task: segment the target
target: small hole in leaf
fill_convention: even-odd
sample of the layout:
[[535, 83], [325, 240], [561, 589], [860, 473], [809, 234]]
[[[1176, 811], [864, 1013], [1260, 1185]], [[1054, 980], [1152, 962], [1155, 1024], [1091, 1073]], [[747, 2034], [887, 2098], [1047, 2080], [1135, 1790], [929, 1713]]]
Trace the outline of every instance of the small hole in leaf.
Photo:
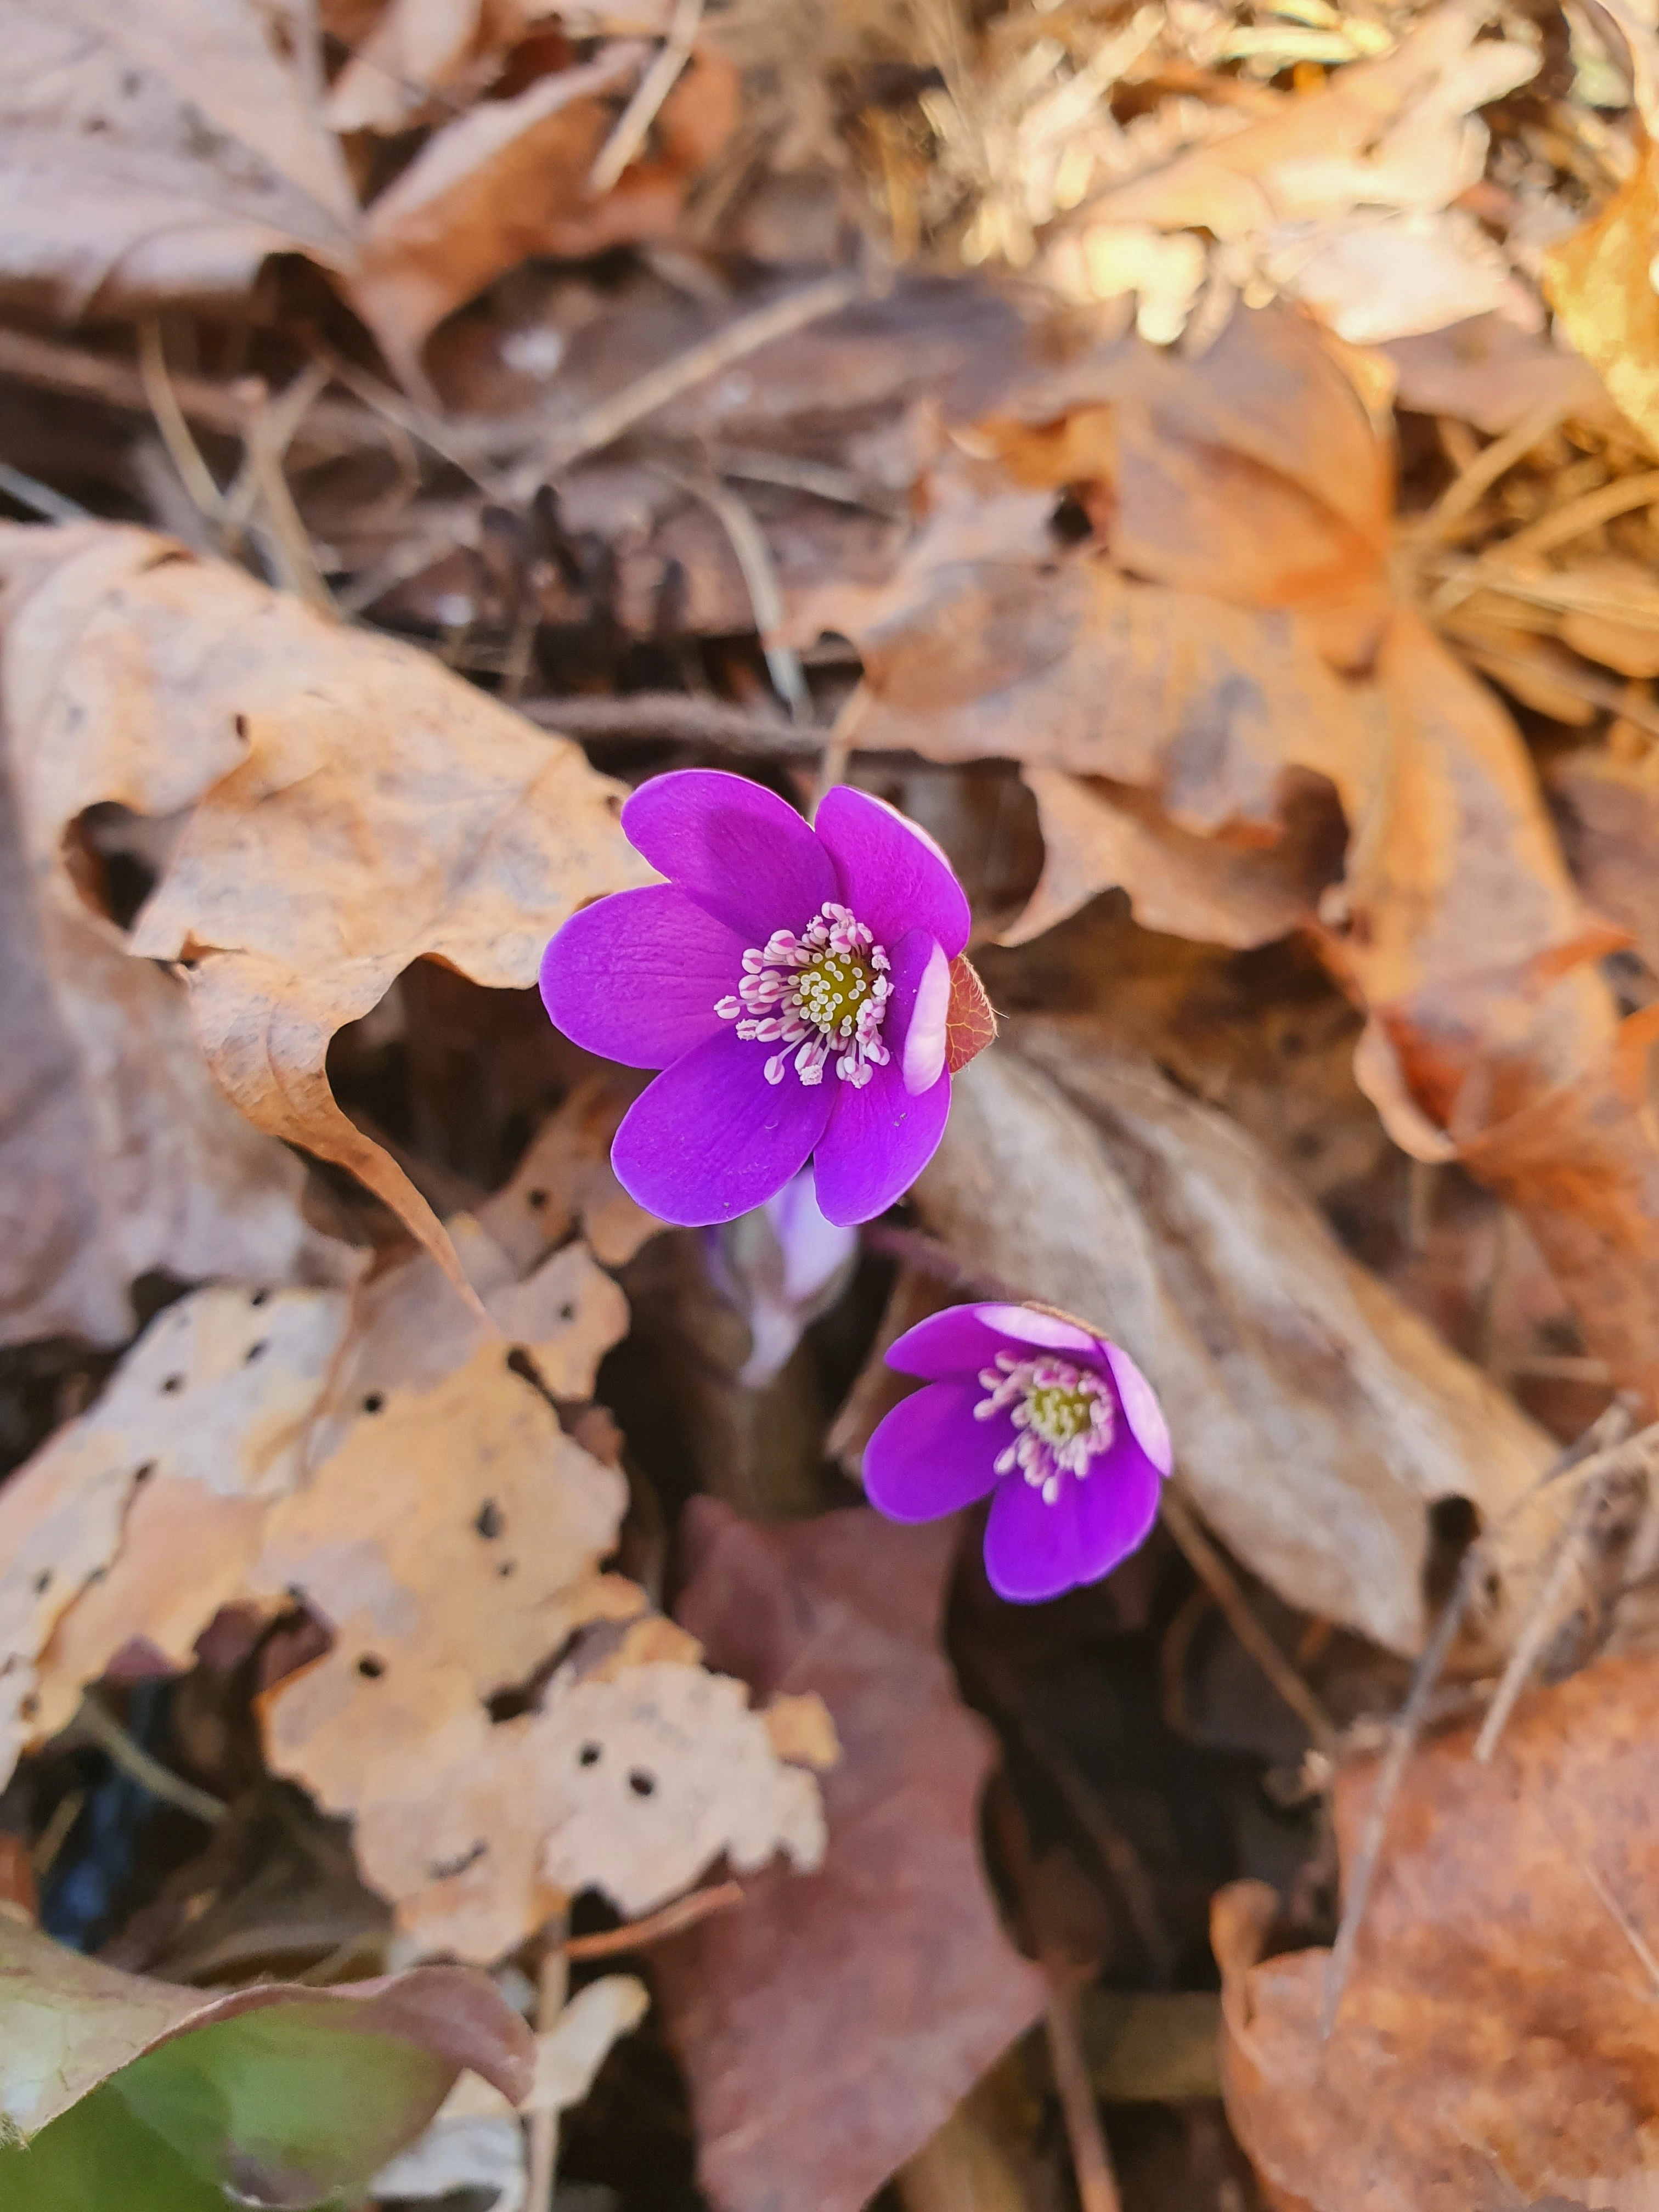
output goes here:
[[473, 1525], [477, 1534], [487, 1540], [492, 1540], [499, 1537], [504, 1527], [504, 1521], [500, 1509], [494, 1500], [486, 1500], [475, 1518]]
[[268, 1347], [267, 1340], [258, 1340], [250, 1346], [245, 1354], [245, 1364], [252, 1364], [263, 1355]]
[[148, 1460], [135, 1469], [131, 1480], [135, 1486], [141, 1485], [149, 1480], [155, 1472], [155, 1462]]
[[31, 1721], [38, 1715], [40, 1700], [37, 1695], [31, 1693], [24, 1698], [21, 1702], [19, 1709], [21, 1717]]
[[504, 1578], [511, 1577], [515, 1572], [515, 1562], [508, 1560], [501, 1563], [497, 1571], [498, 1577]]
[[526, 1204], [533, 1211], [543, 1211], [549, 1202], [550, 1194], [545, 1188], [534, 1188], [526, 1193]]
[[573, 1303], [566, 1302], [561, 1305], [558, 1314], [559, 1322], [565, 1324], [570, 1323], [575, 1317], [575, 1307]]
[[52, 1572], [49, 1567], [40, 1571], [33, 1579], [33, 1592], [38, 1595], [42, 1595], [49, 1589], [52, 1579]]
[[268, 1289], [260, 1289], [252, 1294], [249, 1301], [251, 1307], [257, 1309], [265, 1304], [268, 1301], [270, 1294]]
[[644, 1798], [651, 1796], [654, 1792], [656, 1786], [655, 1777], [642, 1770], [635, 1769], [630, 1771], [628, 1779], [630, 1790], [638, 1796]]
[[162, 1393], [166, 1395], [174, 1395], [183, 1389], [185, 1381], [184, 1375], [176, 1373], [167, 1376], [161, 1385]]
[[385, 1403], [384, 1395], [377, 1390], [365, 1395], [361, 1402], [363, 1413], [370, 1415], [376, 1414], [382, 1410]]
[[594, 1743], [589, 1742], [583, 1745], [579, 1753], [579, 1764], [584, 1767], [590, 1767], [598, 1763], [601, 1756], [601, 1747]]
[[380, 1680], [386, 1672], [385, 1662], [377, 1656], [367, 1653], [357, 1661], [357, 1671], [362, 1677], [370, 1680]]

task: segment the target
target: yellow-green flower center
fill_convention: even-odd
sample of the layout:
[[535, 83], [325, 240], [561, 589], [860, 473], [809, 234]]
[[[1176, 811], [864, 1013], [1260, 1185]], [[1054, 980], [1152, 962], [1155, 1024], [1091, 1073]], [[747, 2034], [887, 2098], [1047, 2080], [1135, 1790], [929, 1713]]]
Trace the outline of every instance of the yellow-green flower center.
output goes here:
[[1052, 1445], [1063, 1445], [1091, 1429], [1094, 1424], [1094, 1408], [1098, 1393], [1097, 1388], [1066, 1387], [1059, 1384], [1033, 1384], [1027, 1395], [1030, 1425], [1043, 1441]]
[[829, 951], [819, 953], [801, 972], [799, 988], [800, 1012], [826, 1037], [851, 1035], [860, 1006], [871, 995], [872, 969], [856, 955]]

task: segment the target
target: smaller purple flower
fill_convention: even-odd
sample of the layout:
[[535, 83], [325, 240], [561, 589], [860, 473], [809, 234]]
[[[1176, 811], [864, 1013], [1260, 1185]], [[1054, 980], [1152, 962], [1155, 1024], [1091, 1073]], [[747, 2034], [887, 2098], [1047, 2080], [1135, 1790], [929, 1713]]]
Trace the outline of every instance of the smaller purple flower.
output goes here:
[[1121, 1348], [1054, 1312], [1027, 1305], [983, 1304], [948, 1309], [905, 1332], [887, 1352], [887, 1364], [926, 1383], [884, 1416], [865, 1448], [864, 1476], [870, 1503], [896, 1522], [920, 1522], [946, 1515], [994, 1492], [983, 1547], [987, 1576], [1000, 1596], [1017, 1601], [1041, 1601], [1105, 1575], [1142, 1542], [1152, 1526], [1172, 1459], [1170, 1434], [1152, 1386]]

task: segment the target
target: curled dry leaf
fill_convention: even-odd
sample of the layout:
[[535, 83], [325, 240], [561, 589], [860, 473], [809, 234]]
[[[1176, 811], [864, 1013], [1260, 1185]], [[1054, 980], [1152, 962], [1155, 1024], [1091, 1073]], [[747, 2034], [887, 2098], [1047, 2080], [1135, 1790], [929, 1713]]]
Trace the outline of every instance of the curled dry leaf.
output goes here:
[[815, 1690], [829, 1709], [844, 1755], [823, 1784], [830, 1844], [820, 1871], [799, 1879], [772, 1870], [750, 1884], [743, 1906], [659, 1944], [653, 1958], [663, 2018], [690, 2080], [699, 2144], [698, 2181], [719, 2212], [855, 2212], [943, 2124], [969, 2089], [1043, 2009], [1043, 1983], [1003, 1935], [979, 1856], [979, 1796], [992, 1753], [985, 1725], [963, 1709], [936, 1639], [942, 1592], [954, 1546], [947, 1528], [899, 1528], [860, 1510], [786, 1528], [758, 1528], [704, 1498], [694, 1501], [684, 1528], [689, 1578], [678, 1612], [718, 1664], [742, 1675], [762, 1698]]
[[[1316, 1210], [1232, 1121], [1183, 1095], [1147, 1065], [1114, 1060], [1065, 1023], [1020, 1021], [1000, 1047], [962, 1077], [947, 1136], [917, 1189], [923, 1216], [971, 1268], [1082, 1314], [1121, 1342], [1157, 1384], [1176, 1443], [1177, 1480], [1237, 1556], [1291, 1605], [1357, 1628], [1393, 1650], [1415, 1650], [1425, 1632], [1423, 1586], [1430, 1507], [1445, 1497], [1468, 1497], [1488, 1524], [1523, 1499], [1550, 1457], [1549, 1440], [1340, 1249]], [[1516, 1518], [1503, 1553], [1491, 1633], [1506, 1636], [1558, 1516], [1542, 1504]]]
[[404, 1174], [335, 1104], [324, 1069], [329, 1041], [339, 1026], [368, 1012], [410, 962], [428, 955], [495, 988], [527, 987], [547, 937], [575, 907], [643, 874], [616, 824], [616, 793], [565, 740], [545, 736], [412, 647], [333, 626], [298, 603], [138, 530], [93, 525], [0, 534], [9, 736], [28, 846], [61, 875], [81, 848], [77, 829], [87, 808], [104, 803], [174, 820], [171, 850], [125, 943], [134, 957], [186, 963], [196, 1030], [216, 1078], [255, 1126], [352, 1169], [462, 1280], [441, 1224]]
[[[1521, 1701], [1489, 1765], [1473, 1760], [1474, 1725], [1454, 1729], [1415, 1753], [1396, 1800], [1352, 1974], [1328, 2041], [1318, 2032], [1328, 1953], [1316, 1949], [1254, 1964], [1272, 1914], [1272, 1897], [1219, 1895], [1217, 1952], [1224, 1971], [1223, 2074], [1229, 2115], [1274, 2205], [1288, 2212], [1466, 2212], [1469, 2205], [1562, 2198], [1583, 2205], [1642, 2206], [1651, 2182], [1653, 2130], [1659, 2126], [1659, 2054], [1651, 1932], [1659, 1923], [1659, 1846], [1650, 1814], [1659, 1776], [1652, 1722], [1659, 1664], [1649, 1655], [1605, 1661]], [[1339, 1850], [1351, 1860], [1377, 1772], [1368, 1760], [1341, 1771], [1334, 1800]]]
[[297, 250], [336, 268], [350, 261], [357, 212], [337, 141], [318, 121], [299, 61], [279, 52], [272, 23], [254, 6], [205, 0], [153, 0], [132, 9], [116, 0], [88, 0], [70, 14], [4, 0], [0, 21], [9, 64], [0, 94], [0, 189], [9, 213], [0, 251], [0, 290], [67, 317], [141, 301], [245, 295], [268, 254]]
[[1553, 249], [1544, 268], [1547, 297], [1577, 351], [1594, 365], [1620, 410], [1651, 444], [1659, 443], [1659, 305], [1650, 275], [1656, 226], [1659, 226], [1659, 179], [1654, 147], [1644, 140], [1636, 166], [1621, 186], [1589, 221]]
[[492, 2212], [520, 2212], [527, 2194], [525, 2137], [519, 2112], [561, 2112], [583, 2100], [612, 2045], [639, 2025], [649, 2007], [645, 1984], [631, 1976], [611, 1975], [587, 1984], [562, 2009], [554, 2026], [535, 2037], [534, 2083], [515, 2107], [492, 2083], [471, 2075], [459, 2081], [424, 2135], [376, 2175], [372, 2187], [376, 2198], [428, 2199], [465, 2188], [495, 2190]]

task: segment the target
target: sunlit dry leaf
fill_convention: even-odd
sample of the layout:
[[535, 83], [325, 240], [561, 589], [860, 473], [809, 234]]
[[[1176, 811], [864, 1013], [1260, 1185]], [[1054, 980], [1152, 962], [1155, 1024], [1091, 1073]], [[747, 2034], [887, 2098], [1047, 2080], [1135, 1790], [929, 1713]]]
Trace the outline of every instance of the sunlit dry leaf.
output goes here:
[[[1659, 2122], [1659, 2041], [1655, 2033], [1656, 1990], [1645, 1936], [1659, 1921], [1659, 1847], [1650, 1815], [1659, 1766], [1651, 1722], [1659, 1671], [1652, 1656], [1606, 1661], [1522, 1701], [1490, 1765], [1472, 1759], [1473, 1726], [1455, 1729], [1417, 1751], [1397, 1800], [1349, 1984], [1328, 2042], [1317, 2029], [1328, 1953], [1308, 1949], [1252, 1967], [1246, 1935], [1217, 1943], [1225, 1977], [1224, 2078], [1229, 2115], [1275, 2207], [1294, 2212], [1463, 2212], [1478, 2204], [1530, 2198], [1638, 2207]], [[1377, 1770], [1369, 1760], [1341, 1771], [1335, 1802], [1339, 1848], [1351, 1863]]]
[[1399, 374], [1398, 404], [1403, 409], [1465, 421], [1491, 436], [1499, 435], [1552, 402], [1559, 404], [1562, 417], [1610, 423], [1618, 418], [1594, 369], [1560, 337], [1522, 330], [1505, 317], [1490, 313], [1436, 331], [1389, 342], [1378, 349]]
[[762, 1697], [814, 1689], [828, 1705], [844, 1756], [823, 1783], [830, 1844], [821, 1871], [800, 1879], [775, 1870], [748, 1886], [744, 1904], [656, 1947], [653, 1967], [665, 2021], [690, 2081], [702, 2188], [721, 2212], [855, 2212], [941, 2125], [969, 2087], [1042, 2010], [1042, 1981], [1003, 1936], [980, 1861], [978, 1800], [991, 1750], [983, 1724], [963, 1709], [936, 1638], [941, 1589], [954, 1545], [946, 1528], [896, 1528], [864, 1511], [837, 1513], [787, 1528], [757, 1529], [710, 1499], [698, 1499], [688, 1517], [689, 1580], [678, 1610], [718, 1665], [741, 1674]]
[[1553, 248], [1545, 265], [1545, 288], [1550, 301], [1577, 350], [1595, 367], [1620, 410], [1652, 446], [1659, 446], [1659, 303], [1650, 273], [1659, 221], [1659, 183], [1654, 149], [1644, 145], [1641, 158], [1626, 182], [1584, 226]]
[[676, 87], [656, 118], [662, 153], [633, 165], [611, 192], [591, 198], [586, 178], [618, 112], [609, 95], [627, 96], [647, 57], [643, 47], [619, 40], [589, 62], [540, 79], [510, 98], [483, 101], [439, 130], [368, 210], [360, 260], [344, 289], [404, 375], [416, 374], [421, 344], [440, 319], [503, 272], [534, 254], [582, 258], [617, 245], [672, 233], [695, 169], [711, 156], [737, 119], [737, 73], [717, 57], [702, 59]]
[[410, 962], [430, 954], [493, 988], [526, 987], [552, 929], [587, 898], [641, 878], [642, 869], [617, 830], [615, 793], [567, 742], [541, 733], [412, 647], [337, 627], [234, 570], [181, 557], [176, 546], [138, 531], [88, 524], [54, 532], [12, 528], [0, 537], [0, 575], [9, 582], [5, 638], [8, 732], [29, 848], [55, 875], [54, 897], [79, 896], [65, 872], [82, 813], [100, 801], [181, 820], [158, 883], [125, 942], [137, 957], [185, 962], [198, 1031], [216, 1077], [255, 1125], [349, 1167], [391, 1204], [460, 1279], [440, 1224], [400, 1170], [341, 1114], [328, 1087], [324, 1060], [334, 1030], [368, 1012]]
[[8, 60], [0, 100], [0, 187], [8, 211], [0, 251], [0, 289], [68, 317], [94, 302], [243, 295], [268, 254], [297, 249], [337, 268], [349, 260], [357, 216], [337, 143], [314, 117], [299, 64], [278, 52], [272, 19], [246, 0], [165, 0], [131, 9], [114, 0], [88, 0], [69, 14], [6, 0], [0, 19]]
[[[1469, 1497], [1488, 1522], [1522, 1498], [1549, 1458], [1549, 1440], [1341, 1249], [1315, 1208], [1232, 1121], [1179, 1092], [1152, 1068], [1103, 1054], [1080, 1024], [1024, 1021], [961, 1079], [944, 1144], [917, 1188], [923, 1216], [971, 1269], [1086, 1316], [1125, 1346], [1158, 1388], [1175, 1440], [1177, 1480], [1238, 1558], [1293, 1606], [1354, 1626], [1391, 1650], [1412, 1651], [1425, 1633], [1422, 1583], [1431, 1506], [1443, 1497]], [[1518, 1519], [1501, 1564], [1515, 1582], [1497, 1592], [1492, 1633], [1501, 1641], [1524, 1598], [1528, 1566], [1557, 1518], [1543, 1510]]]
[[[94, 1407], [59, 1431], [0, 1492], [0, 1768], [9, 1771], [23, 1742], [60, 1728], [74, 1710], [81, 1688], [134, 1633], [143, 1632], [163, 1661], [182, 1665], [204, 1621], [235, 1589], [270, 1502], [297, 1479], [305, 1437], [344, 1322], [346, 1302], [339, 1292], [292, 1291], [268, 1294], [216, 1287], [194, 1293], [160, 1315], [128, 1355]], [[134, 1547], [112, 1608], [106, 1576], [131, 1536]], [[71, 1629], [77, 1600], [91, 1601], [90, 1615]], [[66, 1638], [74, 1646], [67, 1664], [51, 1646]]]

